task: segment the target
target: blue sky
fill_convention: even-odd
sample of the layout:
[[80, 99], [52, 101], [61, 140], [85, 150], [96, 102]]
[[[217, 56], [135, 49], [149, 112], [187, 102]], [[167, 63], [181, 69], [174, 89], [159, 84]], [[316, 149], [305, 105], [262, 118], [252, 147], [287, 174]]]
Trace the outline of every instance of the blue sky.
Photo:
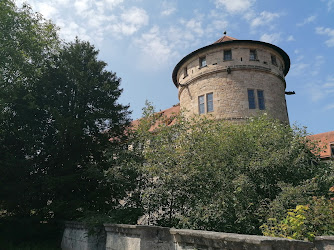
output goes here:
[[26, 1], [34, 10], [43, 14], [45, 18], [50, 19], [60, 28], [60, 37], [67, 41], [72, 41], [77, 35], [80, 39], [90, 41], [100, 52], [100, 58], [108, 63], [108, 69], [114, 71], [122, 80], [123, 93], [119, 101], [124, 104], [130, 104], [133, 119], [139, 118], [146, 99], [152, 102], [158, 111], [166, 109], [179, 102], [177, 95], [177, 90], [172, 81], [171, 75], [174, 67], [184, 56], [197, 49], [212, 43], [221, 37], [226, 29], [228, 35], [239, 39], [258, 40], [275, 44], [287, 52], [291, 60], [291, 68], [286, 78], [288, 91], [295, 91], [297, 95], [287, 96], [287, 100], [290, 123], [308, 127], [309, 133], [320, 133], [334, 130], [334, 0], [176, 0], [26, 0], [15, 0], [19, 6]]

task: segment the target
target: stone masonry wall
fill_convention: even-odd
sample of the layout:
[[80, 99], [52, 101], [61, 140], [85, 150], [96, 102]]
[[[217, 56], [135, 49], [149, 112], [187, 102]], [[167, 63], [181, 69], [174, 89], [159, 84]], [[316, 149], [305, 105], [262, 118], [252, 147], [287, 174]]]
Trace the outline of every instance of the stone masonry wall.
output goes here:
[[[285, 90], [286, 84], [284, 78], [283, 70], [285, 66], [281, 57], [276, 51], [263, 45], [248, 44], [249, 46], [243, 45], [235, 46], [229, 45], [211, 49], [193, 56], [183, 64], [178, 73], [180, 107], [187, 112], [188, 115], [199, 114], [198, 97], [213, 92], [214, 110], [211, 114], [218, 119], [243, 119], [265, 113], [274, 118], [281, 120], [282, 122], [289, 123], [285, 97]], [[264, 90], [265, 110], [259, 110], [256, 95], [257, 90]], [[255, 93], [256, 109], [249, 109], [248, 102], [248, 89], [254, 89]], [[228, 61], [223, 61], [223, 54], [226, 49], [232, 49], [232, 60]], [[249, 60], [249, 55], [250, 49], [256, 49], [258, 59], [253, 61]], [[207, 67], [199, 67], [199, 58], [206, 56]], [[276, 56], [277, 65], [272, 64], [271, 59], [271, 55]], [[184, 67], [187, 67], [188, 75], [185, 75]]]
[[62, 244], [62, 249], [103, 250], [101, 249], [114, 250], [217, 250], [221, 249], [226, 250], [309, 250], [334, 250], [334, 236], [328, 236], [316, 237], [315, 243], [280, 238], [250, 235], [245, 235], [195, 230], [178, 229], [150, 226], [109, 224], [105, 224], [105, 232], [101, 235], [106, 235], [106, 239], [100, 236], [87, 236], [88, 231], [83, 224], [74, 222], [66, 223]]

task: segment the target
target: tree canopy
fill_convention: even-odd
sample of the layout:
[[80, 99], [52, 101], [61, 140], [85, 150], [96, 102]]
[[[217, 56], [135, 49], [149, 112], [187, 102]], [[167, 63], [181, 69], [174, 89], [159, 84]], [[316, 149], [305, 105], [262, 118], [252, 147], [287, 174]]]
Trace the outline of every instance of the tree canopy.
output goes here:
[[128, 190], [135, 187], [134, 171], [125, 168], [120, 170], [112, 156], [123, 150], [122, 142], [126, 135], [124, 130], [129, 124], [129, 114], [128, 107], [117, 103], [122, 90], [120, 84], [121, 79], [113, 72], [106, 68], [107, 64], [98, 59], [98, 52], [90, 43], [78, 40], [66, 44], [58, 39], [56, 27], [39, 14], [34, 12], [26, 5], [20, 9], [10, 0], [0, 1], [0, 153], [0, 210], [5, 211], [0, 218], [14, 218], [35, 223], [77, 219], [92, 211], [105, 213], [120, 205], [119, 201], [125, 197]]
[[324, 186], [318, 185], [317, 190], [328, 190], [328, 182], [320, 181], [321, 177], [330, 170], [327, 164], [320, 161], [314, 153], [312, 143], [308, 142], [304, 131], [297, 128], [293, 129], [276, 121], [271, 120], [265, 117], [255, 118], [243, 124], [237, 124], [229, 122], [195, 117], [191, 120], [180, 117], [174, 126], [162, 126], [156, 131], [152, 133], [139, 129], [137, 133], [137, 147], [142, 153], [144, 163], [141, 168], [149, 180], [147, 187], [142, 192], [143, 201], [148, 223], [166, 226], [251, 234], [261, 234], [260, 227], [270, 212], [269, 206], [287, 185], [294, 187], [302, 186], [307, 182], [321, 182]]

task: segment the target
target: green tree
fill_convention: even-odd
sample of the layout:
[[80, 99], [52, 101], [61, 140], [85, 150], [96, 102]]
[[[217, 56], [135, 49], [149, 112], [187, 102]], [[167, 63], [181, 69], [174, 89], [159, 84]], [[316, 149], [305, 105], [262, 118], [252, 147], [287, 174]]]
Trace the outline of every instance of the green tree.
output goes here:
[[265, 117], [256, 118], [244, 124], [239, 124], [196, 117], [191, 120], [181, 118], [172, 126], [161, 126], [155, 133], [137, 132], [139, 150], [141, 150], [145, 161], [141, 168], [150, 181], [143, 192], [143, 204], [146, 210], [148, 223], [176, 227], [211, 230], [239, 233], [260, 234], [260, 227], [268, 214], [270, 204], [282, 190], [282, 185], [288, 184], [294, 187], [323, 174], [329, 168], [326, 164], [321, 162], [312, 152], [313, 148], [312, 144], [308, 143], [303, 131], [291, 128]]
[[55, 27], [31, 10], [28, 6], [18, 9], [11, 0], [0, 1], [0, 153], [0, 202], [1, 218], [14, 219], [16, 223], [26, 224], [19, 226], [15, 223], [15, 227], [24, 228], [25, 234], [34, 233], [36, 230], [26, 230], [26, 226], [34, 224], [82, 218], [94, 212], [106, 213], [118, 208], [123, 209], [119, 202], [136, 186], [136, 173], [134, 169], [125, 167], [121, 169], [116, 165], [124, 158], [115, 156], [123, 155], [124, 147], [122, 143], [126, 136], [124, 129], [129, 126], [128, 107], [121, 105], [117, 101], [122, 91], [119, 86], [120, 80], [115, 73], [107, 70], [105, 62], [98, 60], [98, 52], [90, 43], [77, 40], [68, 44], [60, 44]]
[[106, 70], [106, 63], [97, 59], [98, 53], [90, 43], [77, 40], [67, 45], [61, 50], [58, 58], [48, 67], [40, 82], [36, 86], [35, 92], [37, 95], [36, 106], [41, 107], [46, 116], [45, 128], [44, 148], [40, 148], [36, 160], [40, 159], [38, 165], [42, 167], [45, 172], [44, 184], [46, 197], [51, 200], [50, 208], [56, 217], [63, 219], [76, 219], [85, 209], [92, 210], [100, 210], [104, 207], [111, 207], [111, 200], [117, 200], [122, 193], [113, 193], [115, 182], [107, 182], [104, 171], [109, 169], [110, 165], [105, 155], [106, 150], [116, 149], [124, 134], [124, 130], [129, 124], [127, 107], [116, 102], [122, 92], [119, 87], [120, 81], [116, 74]]
[[[4, 0], [0, 2], [0, 152], [0, 182], [2, 186], [0, 190], [0, 208], [5, 209], [9, 211], [16, 210], [18, 214], [30, 214], [30, 206], [24, 206], [14, 203], [27, 195], [26, 190], [40, 189], [40, 187], [35, 186], [33, 181], [27, 177], [32, 170], [33, 162], [31, 156], [37, 153], [37, 149], [41, 147], [41, 143], [38, 123], [34, 116], [40, 113], [34, 106], [34, 101], [31, 93], [36, 83], [40, 80], [48, 61], [50, 61], [53, 54], [57, 53], [59, 46], [59, 42], [56, 28], [49, 22], [43, 19], [41, 15], [33, 12], [30, 7], [26, 5], [20, 9], [16, 7], [13, 1], [9, 0]], [[19, 171], [25, 173], [24, 175], [18, 175]]]

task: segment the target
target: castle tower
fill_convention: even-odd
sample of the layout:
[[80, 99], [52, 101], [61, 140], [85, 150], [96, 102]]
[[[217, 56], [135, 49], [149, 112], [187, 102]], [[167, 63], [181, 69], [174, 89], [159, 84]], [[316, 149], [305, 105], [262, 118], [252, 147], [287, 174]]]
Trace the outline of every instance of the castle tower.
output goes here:
[[225, 35], [214, 43], [192, 52], [183, 58], [175, 67], [172, 75], [173, 81], [178, 90], [178, 95], [180, 102], [180, 108], [186, 111], [186, 115], [199, 114], [212, 114], [216, 119], [241, 120], [264, 113], [285, 123], [289, 123], [285, 97], [285, 90], [286, 86], [285, 77], [289, 70], [290, 66], [290, 61], [289, 57], [283, 50], [276, 46], [265, 42], [249, 40], [239, 40]]

